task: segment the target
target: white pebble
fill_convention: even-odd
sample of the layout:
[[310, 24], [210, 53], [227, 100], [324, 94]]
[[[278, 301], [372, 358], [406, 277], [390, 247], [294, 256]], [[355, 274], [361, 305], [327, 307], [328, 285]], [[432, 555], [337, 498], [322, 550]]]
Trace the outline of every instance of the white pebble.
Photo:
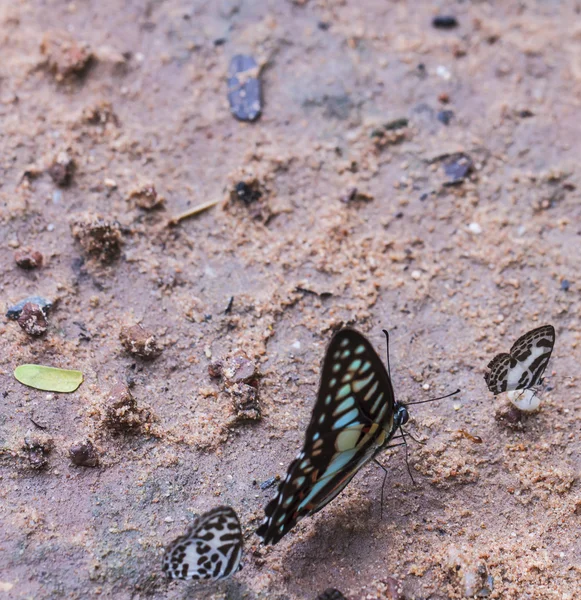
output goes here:
[[436, 74], [440, 77], [445, 80], [449, 80], [451, 77], [451, 73], [448, 68], [442, 65], [439, 65], [436, 69]]
[[168, 516], [164, 518], [164, 520], [166, 523], [170, 523], [174, 522], [174, 519], [170, 516]]
[[415, 270], [411, 272], [411, 275], [412, 279], [417, 280], [419, 280], [421, 276], [421, 272], [419, 270]]
[[468, 228], [470, 232], [476, 235], [478, 235], [482, 233], [482, 228], [479, 223], [473, 222], [469, 224]]

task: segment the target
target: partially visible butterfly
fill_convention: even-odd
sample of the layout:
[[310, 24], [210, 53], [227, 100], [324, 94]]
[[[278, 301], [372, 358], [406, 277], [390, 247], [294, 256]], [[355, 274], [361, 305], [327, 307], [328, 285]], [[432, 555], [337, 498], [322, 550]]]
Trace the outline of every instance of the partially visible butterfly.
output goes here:
[[225, 506], [219, 506], [197, 517], [185, 535], [179, 537], [169, 544], [164, 555], [162, 568], [169, 579], [183, 579], [216, 581], [233, 575], [239, 568], [243, 544], [241, 528], [237, 515], [231, 507]]
[[303, 449], [289, 466], [286, 478], [281, 483], [275, 497], [265, 508], [266, 517], [256, 532], [266, 544], [276, 544], [299, 520], [320, 510], [341, 492], [361, 467], [375, 456], [391, 439], [399, 428], [409, 420], [406, 407], [396, 402], [390, 378], [382, 362], [367, 339], [355, 330], [343, 329], [332, 338], [325, 355], [318, 395], [306, 433]]
[[555, 331], [553, 325], [546, 325], [530, 331], [518, 339], [513, 345], [509, 353], [502, 353], [495, 356], [487, 367], [490, 371], [486, 372], [484, 376], [487, 385], [490, 391], [497, 395], [503, 392], [515, 390], [525, 390], [533, 387], [538, 384], [542, 383], [542, 376], [546, 368], [552, 352], [555, 340]]

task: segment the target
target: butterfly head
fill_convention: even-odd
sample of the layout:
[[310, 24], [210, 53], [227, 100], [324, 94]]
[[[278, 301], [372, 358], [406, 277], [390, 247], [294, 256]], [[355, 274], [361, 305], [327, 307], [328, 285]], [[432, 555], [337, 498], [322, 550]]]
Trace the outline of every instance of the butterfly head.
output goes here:
[[394, 430], [398, 429], [399, 427], [404, 425], [408, 422], [409, 418], [409, 413], [405, 405], [396, 402], [394, 406]]

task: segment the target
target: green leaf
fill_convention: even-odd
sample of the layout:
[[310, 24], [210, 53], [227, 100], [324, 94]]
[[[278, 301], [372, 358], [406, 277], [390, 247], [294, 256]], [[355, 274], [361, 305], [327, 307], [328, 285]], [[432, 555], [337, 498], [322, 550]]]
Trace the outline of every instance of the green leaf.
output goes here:
[[32, 364], [26, 364], [20, 366], [15, 369], [14, 374], [15, 378], [23, 384], [36, 389], [47, 391], [67, 393], [73, 392], [79, 387], [83, 380], [83, 374], [79, 371], [62, 369]]

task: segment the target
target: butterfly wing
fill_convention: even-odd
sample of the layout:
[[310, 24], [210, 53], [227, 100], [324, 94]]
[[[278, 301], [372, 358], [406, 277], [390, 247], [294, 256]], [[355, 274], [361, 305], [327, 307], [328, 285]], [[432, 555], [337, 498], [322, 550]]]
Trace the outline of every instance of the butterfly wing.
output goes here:
[[555, 331], [553, 325], [546, 325], [530, 331], [518, 339], [513, 345], [509, 354], [504, 353], [495, 356], [488, 366], [490, 370], [485, 376], [485, 380], [489, 389], [496, 395], [506, 391], [525, 389], [533, 387], [540, 381], [549, 361], [555, 343]]
[[345, 487], [356, 473], [393, 435], [394, 395], [390, 380], [383, 364], [367, 339], [354, 330], [343, 329], [333, 337], [325, 355], [318, 394], [301, 452], [290, 465], [285, 480], [280, 484], [276, 496], [265, 508], [266, 518], [257, 531], [265, 544], [276, 544], [299, 520], [320, 510]]
[[169, 544], [164, 555], [162, 568], [169, 579], [183, 579], [215, 581], [229, 577], [238, 570], [243, 546], [241, 527], [237, 515], [231, 507], [225, 506], [219, 506], [196, 518], [186, 534], [179, 537]]

